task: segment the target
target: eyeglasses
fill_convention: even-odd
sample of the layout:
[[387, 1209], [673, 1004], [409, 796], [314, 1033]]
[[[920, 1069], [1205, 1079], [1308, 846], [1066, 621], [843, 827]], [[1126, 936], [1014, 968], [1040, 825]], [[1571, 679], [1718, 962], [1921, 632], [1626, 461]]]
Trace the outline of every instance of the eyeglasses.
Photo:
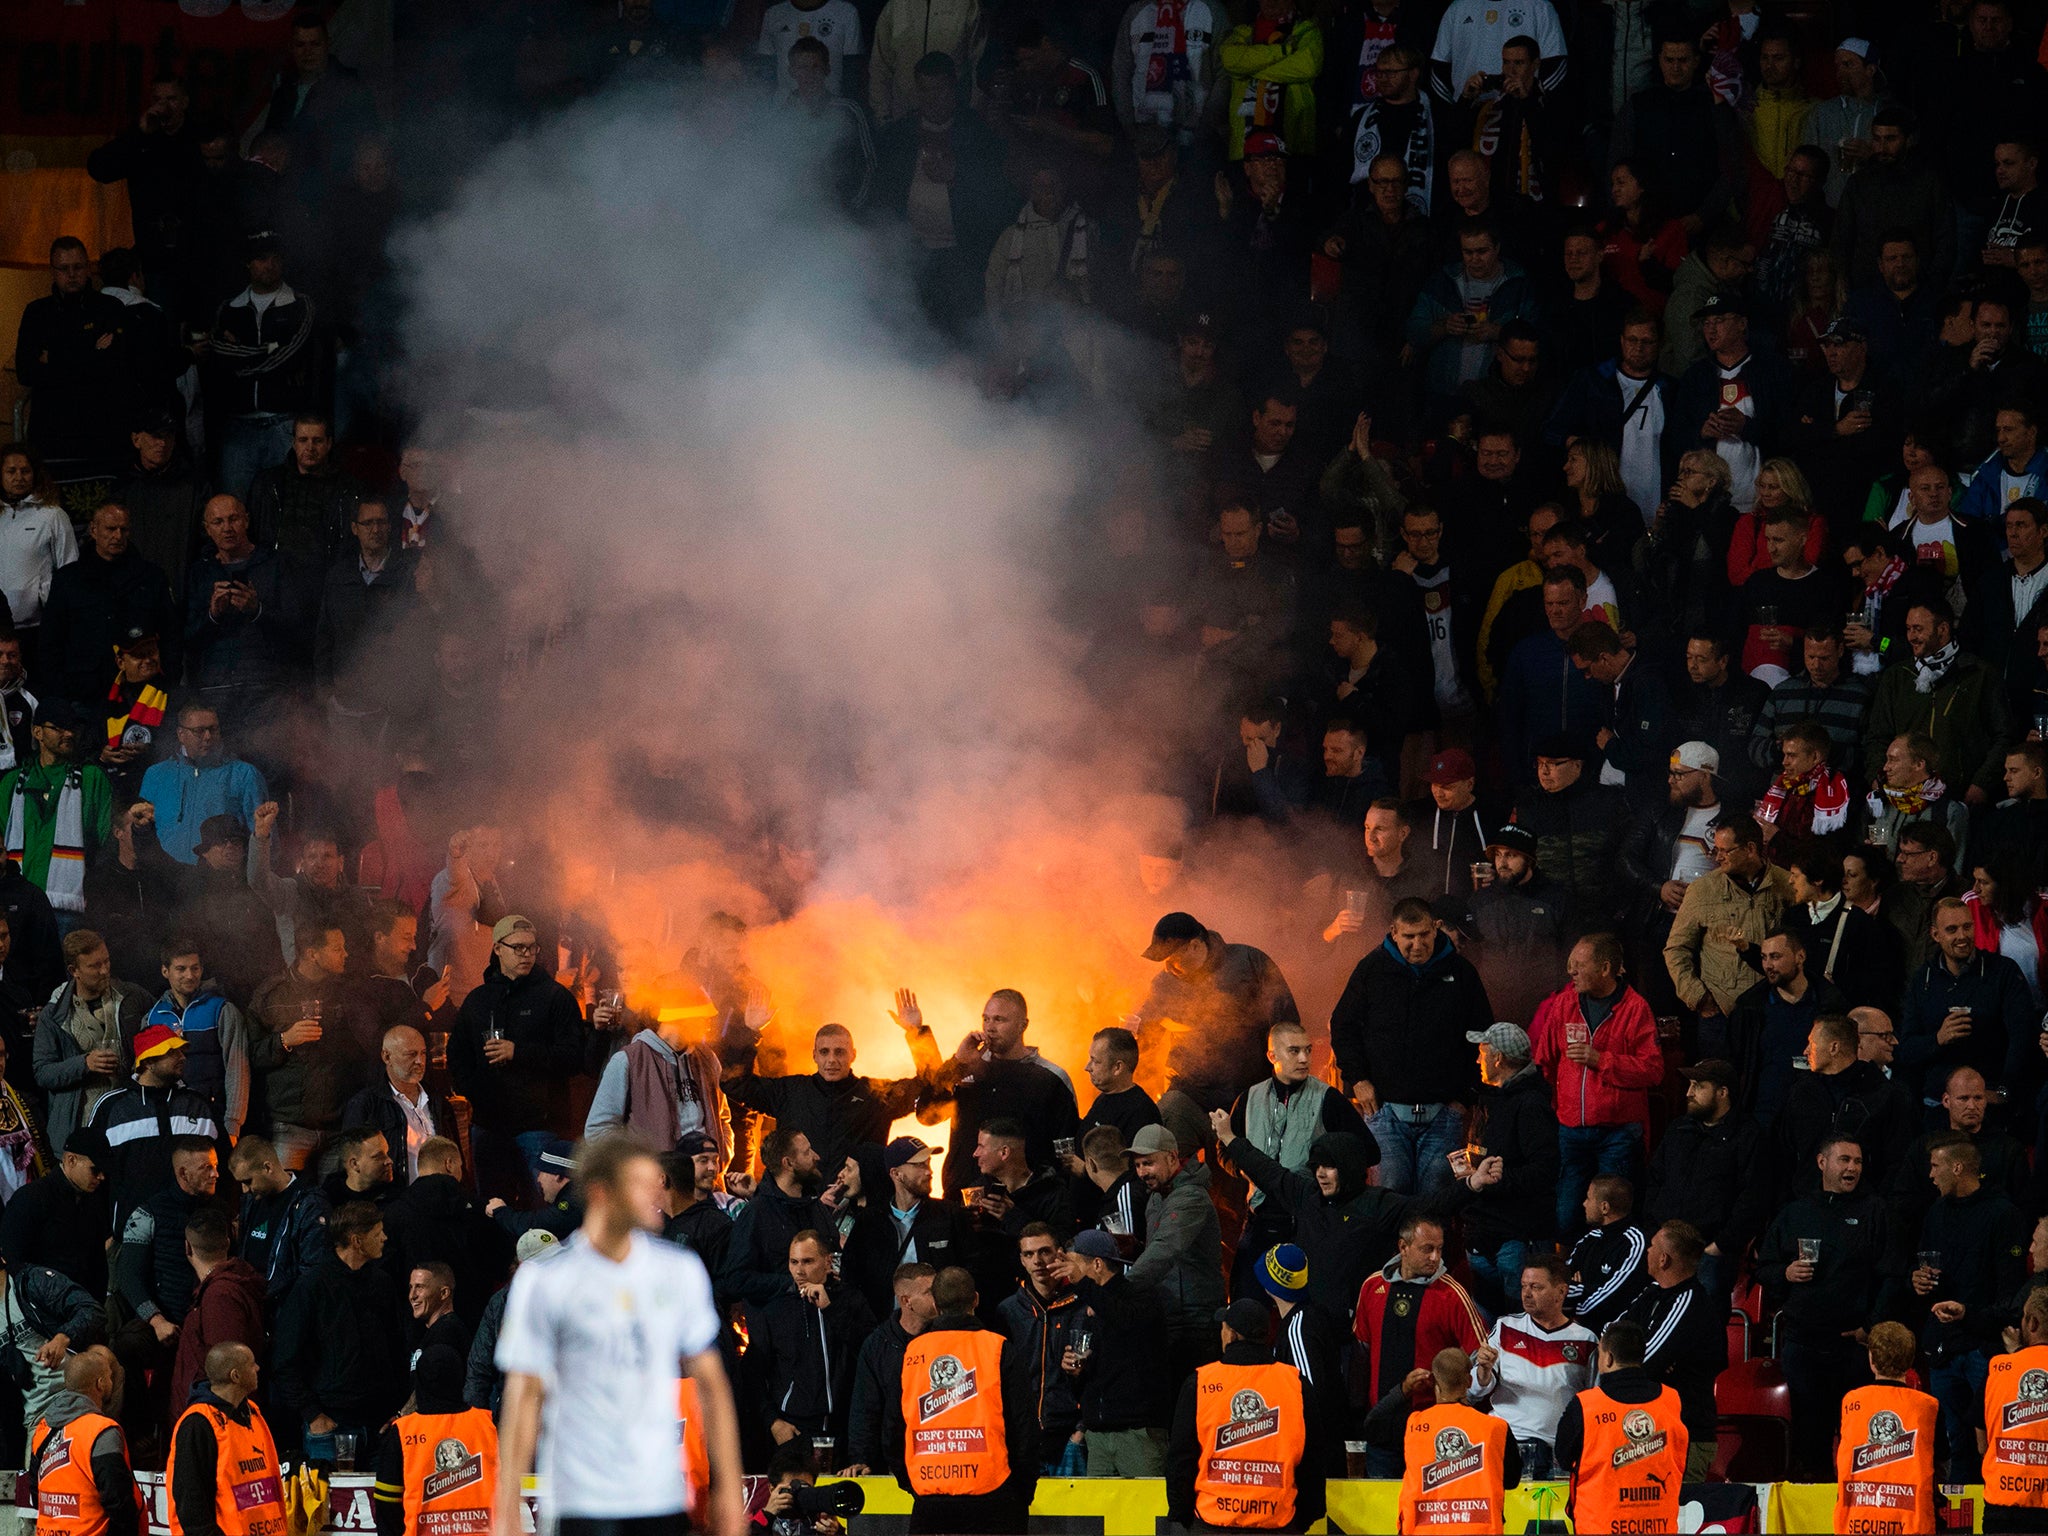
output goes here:
[[1894, 1042], [1899, 1038], [1896, 1032], [1891, 1030], [1883, 1031], [1858, 1031], [1858, 1039], [1877, 1039]]
[[533, 942], [523, 943], [514, 943], [505, 940], [498, 946], [522, 957], [529, 957], [538, 953], [539, 945]]

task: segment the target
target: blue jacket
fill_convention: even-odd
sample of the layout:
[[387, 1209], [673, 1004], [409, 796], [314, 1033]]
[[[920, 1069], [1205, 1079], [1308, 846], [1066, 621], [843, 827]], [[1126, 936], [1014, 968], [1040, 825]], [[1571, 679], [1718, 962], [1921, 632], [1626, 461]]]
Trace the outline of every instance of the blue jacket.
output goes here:
[[1534, 782], [1536, 742], [1559, 731], [1578, 738], [1589, 754], [1589, 770], [1598, 773], [1592, 742], [1607, 716], [1611, 700], [1610, 692], [1586, 678], [1573, 662], [1568, 647], [1547, 626], [1517, 643], [1510, 655], [1500, 692], [1499, 729], [1503, 762], [1514, 783]]
[[[2002, 542], [2002, 522], [2005, 506], [2001, 485], [2006, 463], [2001, 455], [1994, 451], [1977, 469], [1969, 485], [1962, 492], [1955, 510], [1961, 515], [1999, 528]], [[2032, 483], [2028, 495], [2039, 496], [2048, 491], [2048, 448], [2038, 449], [2024, 468]]]
[[[1466, 310], [1458, 286], [1461, 264], [1455, 261], [1437, 269], [1428, 279], [1410, 314], [1407, 339], [1421, 353], [1427, 353], [1426, 382], [1431, 395], [1452, 396], [1461, 384], [1457, 374], [1459, 350], [1463, 343], [1452, 337], [1433, 339], [1432, 328], [1437, 319]], [[1534, 290], [1524, 270], [1513, 261], [1502, 260], [1502, 280], [1489, 299], [1487, 317], [1491, 323], [1502, 324], [1511, 319], [1536, 320], [1538, 316]]]
[[203, 821], [212, 815], [234, 815], [245, 831], [252, 827], [255, 809], [269, 798], [264, 777], [251, 763], [226, 757], [208, 767], [194, 764], [181, 752], [178, 757], [155, 764], [144, 773], [139, 794], [156, 808], [156, 835], [164, 851], [188, 866], [197, 862], [196, 846]]

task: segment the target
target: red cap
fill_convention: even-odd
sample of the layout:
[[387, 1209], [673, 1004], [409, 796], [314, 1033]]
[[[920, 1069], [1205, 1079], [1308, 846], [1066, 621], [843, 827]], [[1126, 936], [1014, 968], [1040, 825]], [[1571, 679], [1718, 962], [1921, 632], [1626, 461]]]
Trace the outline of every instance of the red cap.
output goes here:
[[1276, 131], [1261, 128], [1247, 131], [1243, 144], [1243, 158], [1247, 160], [1280, 157], [1284, 156], [1285, 151], [1283, 142]]
[[166, 1025], [156, 1024], [147, 1027], [138, 1032], [133, 1041], [133, 1056], [138, 1065], [158, 1055], [186, 1048], [186, 1041], [182, 1034]]
[[1476, 778], [1476, 766], [1470, 754], [1463, 749], [1453, 748], [1437, 754], [1428, 763], [1425, 776], [1429, 785], [1441, 787]]

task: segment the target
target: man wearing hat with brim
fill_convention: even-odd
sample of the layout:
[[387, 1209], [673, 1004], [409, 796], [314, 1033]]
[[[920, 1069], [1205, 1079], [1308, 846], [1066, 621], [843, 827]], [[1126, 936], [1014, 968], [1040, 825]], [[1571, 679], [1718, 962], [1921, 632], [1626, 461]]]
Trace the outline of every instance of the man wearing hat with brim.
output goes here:
[[510, 1198], [532, 1194], [531, 1175], [545, 1146], [559, 1138], [556, 1128], [566, 1113], [568, 1080], [583, 1069], [584, 1017], [575, 996], [540, 963], [540, 938], [532, 920], [515, 914], [500, 918], [491, 930], [491, 956], [480, 983], [465, 996], [448, 1049], [455, 1086], [474, 1105], [476, 1167], [482, 1193]]
[[1172, 1123], [1167, 1101], [1177, 1094], [1193, 1099], [1197, 1125], [1202, 1112], [1231, 1106], [1240, 1094], [1270, 1074], [1265, 1055], [1266, 1035], [1274, 1023], [1301, 1019], [1292, 992], [1274, 960], [1254, 946], [1231, 943], [1188, 912], [1171, 912], [1158, 919], [1143, 957], [1162, 966], [1136, 1013], [1135, 1029], [1143, 1056], [1155, 1061], [1164, 1047], [1169, 1089], [1160, 1099], [1161, 1117]]
[[1239, 389], [1225, 377], [1219, 363], [1222, 329], [1218, 316], [1207, 308], [1191, 307], [1181, 315], [1173, 330], [1177, 363], [1177, 389], [1171, 389], [1149, 418], [1152, 428], [1180, 458], [1191, 463], [1206, 463], [1207, 454], [1238, 428], [1245, 415]]
[[85, 909], [85, 872], [112, 831], [112, 788], [102, 768], [84, 758], [97, 752], [100, 721], [91, 711], [62, 696], [40, 701], [32, 730], [37, 758], [0, 776], [0, 814], [5, 814], [5, 849], [29, 880], [45, 892], [65, 932], [77, 926]]
[[42, 1265], [59, 1271], [97, 1297], [107, 1294], [109, 1232], [105, 1204], [98, 1193], [104, 1184], [111, 1153], [103, 1133], [81, 1125], [64, 1142], [59, 1165], [10, 1197], [0, 1218], [0, 1249], [13, 1253], [22, 1264]]
[[663, 1237], [696, 1250], [712, 1274], [719, 1272], [732, 1229], [731, 1206], [739, 1203], [725, 1191], [718, 1143], [705, 1132], [684, 1133], [672, 1151], [661, 1156], [665, 1182]]
[[1170, 1434], [1166, 1479], [1170, 1519], [1196, 1530], [1305, 1531], [1325, 1513], [1324, 1450], [1317, 1428], [1309, 1422], [1310, 1386], [1290, 1360], [1274, 1360], [1272, 1313], [1263, 1299], [1246, 1296], [1219, 1315], [1220, 1360], [1204, 1365], [1181, 1388]]
[[1768, 1165], [1767, 1135], [1752, 1115], [1736, 1107], [1740, 1087], [1738, 1069], [1730, 1060], [1708, 1059], [1680, 1068], [1687, 1082], [1684, 1117], [1669, 1123], [1657, 1144], [1646, 1171], [1641, 1208], [1643, 1221], [1652, 1230], [1674, 1220], [1690, 1223], [1705, 1237], [1709, 1249], [1698, 1271], [1706, 1299], [1725, 1306], [1741, 1256], [1761, 1233], [1772, 1211], [1777, 1172]]
[[137, 620], [123, 628], [113, 643], [114, 675], [105, 692], [105, 728], [99, 760], [118, 789], [137, 792], [145, 768], [175, 749], [175, 704], [167, 682], [159, 627]]
[[1425, 853], [1440, 874], [1431, 881], [1433, 895], [1460, 896], [1474, 888], [1474, 866], [1488, 859], [1488, 840], [1508, 819], [1508, 809], [1490, 794], [1482, 795], [1477, 791], [1477, 766], [1469, 750], [1452, 746], [1434, 754], [1428, 761], [1424, 776], [1429, 792], [1428, 802], [1419, 802], [1409, 814], [1411, 848]]
[[[1869, 324], [1858, 315], [1854, 300], [1819, 337], [1824, 369], [1819, 376], [1803, 378], [1796, 387], [1786, 433], [1786, 448], [1797, 456], [1814, 490], [1816, 509], [1838, 530], [1859, 521], [1869, 485], [1897, 466], [1902, 429], [1898, 399], [1889, 383], [1880, 381]], [[1857, 296], [1882, 307], [1891, 302], [1888, 294], [1866, 290]]]
[[[1750, 351], [1748, 318], [1739, 295], [1724, 291], [1710, 294], [1691, 317], [1699, 326], [1707, 353], [1684, 370], [1673, 393], [1666, 441], [1692, 445], [1705, 441], [1727, 464], [1732, 477], [1731, 498], [1738, 511], [1749, 511], [1754, 504], [1756, 477], [1767, 447], [1773, 444], [1784, 407], [1787, 386], [1781, 363]], [[1706, 253], [1710, 268], [1715, 253]]]
[[[489, 1407], [494, 1416], [501, 1411], [505, 1379], [496, 1366], [496, 1349], [510, 1290], [509, 1283], [495, 1291], [486, 1302], [473, 1339], [466, 1373], [465, 1400]], [[562, 1241], [550, 1231], [536, 1227], [520, 1236], [515, 1244], [515, 1268], [562, 1252]]]
[[1624, 790], [1598, 781], [1599, 754], [1588, 737], [1559, 731], [1534, 741], [1535, 785], [1518, 793], [1514, 821], [1535, 837], [1541, 868], [1569, 891], [1577, 912], [1587, 924], [1602, 921], [1613, 909], [1618, 883], [1616, 857], [1629, 822], [1629, 806]]
[[[1058, 1278], [1078, 1291], [1082, 1312], [1073, 1325], [1059, 1367], [1076, 1381], [1091, 1477], [1158, 1477], [1164, 1474], [1173, 1401], [1166, 1361], [1168, 1349], [1163, 1314], [1152, 1292], [1132, 1285], [1118, 1241], [1106, 1232], [1091, 1228], [1078, 1234], [1055, 1270]], [[1075, 1347], [1084, 1336], [1089, 1350], [1085, 1357]]]
[[1824, 196], [1830, 208], [1838, 206], [1852, 172], [1868, 157], [1873, 119], [1883, 100], [1879, 90], [1879, 55], [1873, 43], [1867, 38], [1851, 35], [1842, 37], [1834, 47], [1832, 65], [1836, 94], [1814, 104], [1807, 120], [1805, 141], [1830, 149], [1831, 161]]
[[1478, 1298], [1494, 1314], [1509, 1309], [1519, 1295], [1523, 1259], [1530, 1251], [1552, 1244], [1555, 1234], [1555, 1192], [1559, 1168], [1557, 1122], [1547, 1081], [1534, 1065], [1531, 1041], [1522, 1025], [1498, 1021], [1484, 1030], [1468, 1031], [1465, 1038], [1476, 1048], [1482, 1084], [1467, 1133], [1467, 1145], [1451, 1159], [1454, 1174], [1496, 1158], [1501, 1160], [1502, 1178], [1482, 1189], [1462, 1213], [1463, 1236]]
[[1129, 1268], [1131, 1283], [1152, 1290], [1165, 1319], [1169, 1341], [1169, 1366], [1178, 1376], [1214, 1354], [1215, 1342], [1210, 1323], [1215, 1308], [1223, 1302], [1227, 1291], [1216, 1261], [1222, 1242], [1219, 1216], [1211, 1194], [1212, 1169], [1191, 1150], [1184, 1155], [1174, 1132], [1164, 1124], [1142, 1127], [1131, 1142], [1133, 1168], [1150, 1193], [1147, 1203], [1143, 1246]]
[[112, 1230], [120, 1230], [130, 1212], [173, 1184], [172, 1147], [177, 1136], [200, 1136], [219, 1143], [220, 1163], [226, 1164], [228, 1149], [209, 1100], [180, 1084], [187, 1052], [183, 1037], [165, 1024], [144, 1026], [132, 1039], [135, 1072], [130, 1082], [99, 1099], [86, 1123], [106, 1136], [111, 1151], [105, 1168], [113, 1210]]
[[1473, 957], [1498, 1012], [1517, 1017], [1531, 1016], [1558, 970], [1572, 919], [1571, 892], [1539, 867], [1536, 839], [1527, 828], [1511, 824], [1497, 827], [1487, 839], [1486, 854], [1492, 877], [1462, 901], [1448, 897], [1439, 915], [1478, 942]]
[[[921, 1262], [937, 1267], [968, 1262], [976, 1245], [973, 1227], [958, 1199], [941, 1200], [933, 1197], [934, 1149], [915, 1136], [892, 1137], [877, 1159], [868, 1148], [856, 1148], [865, 1200], [855, 1213], [853, 1226], [844, 1246], [843, 1269], [846, 1277], [861, 1291], [878, 1317], [886, 1317], [892, 1304], [893, 1275], [902, 1263]], [[1010, 1250], [1004, 1257], [1014, 1260], [1014, 1240], [992, 1232], [988, 1243]]]

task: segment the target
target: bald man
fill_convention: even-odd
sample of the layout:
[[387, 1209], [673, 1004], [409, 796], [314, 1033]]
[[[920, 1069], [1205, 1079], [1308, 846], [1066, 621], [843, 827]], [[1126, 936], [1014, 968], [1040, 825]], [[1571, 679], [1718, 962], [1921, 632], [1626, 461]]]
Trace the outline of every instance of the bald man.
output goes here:
[[217, 1512], [225, 1499], [241, 1511], [245, 1529], [284, 1529], [285, 1514], [281, 1472], [270, 1428], [251, 1397], [258, 1383], [258, 1366], [253, 1352], [244, 1344], [230, 1342], [215, 1345], [205, 1357], [206, 1384], [196, 1391], [175, 1425], [165, 1478], [170, 1494], [172, 1536], [221, 1536]]
[[62, 1388], [52, 1397], [32, 1434], [26, 1472], [28, 1506], [38, 1509], [48, 1529], [61, 1509], [71, 1529], [97, 1529], [105, 1536], [139, 1536], [141, 1521], [135, 1479], [124, 1436], [111, 1414], [119, 1405], [123, 1373], [110, 1349], [95, 1345], [67, 1359]]

